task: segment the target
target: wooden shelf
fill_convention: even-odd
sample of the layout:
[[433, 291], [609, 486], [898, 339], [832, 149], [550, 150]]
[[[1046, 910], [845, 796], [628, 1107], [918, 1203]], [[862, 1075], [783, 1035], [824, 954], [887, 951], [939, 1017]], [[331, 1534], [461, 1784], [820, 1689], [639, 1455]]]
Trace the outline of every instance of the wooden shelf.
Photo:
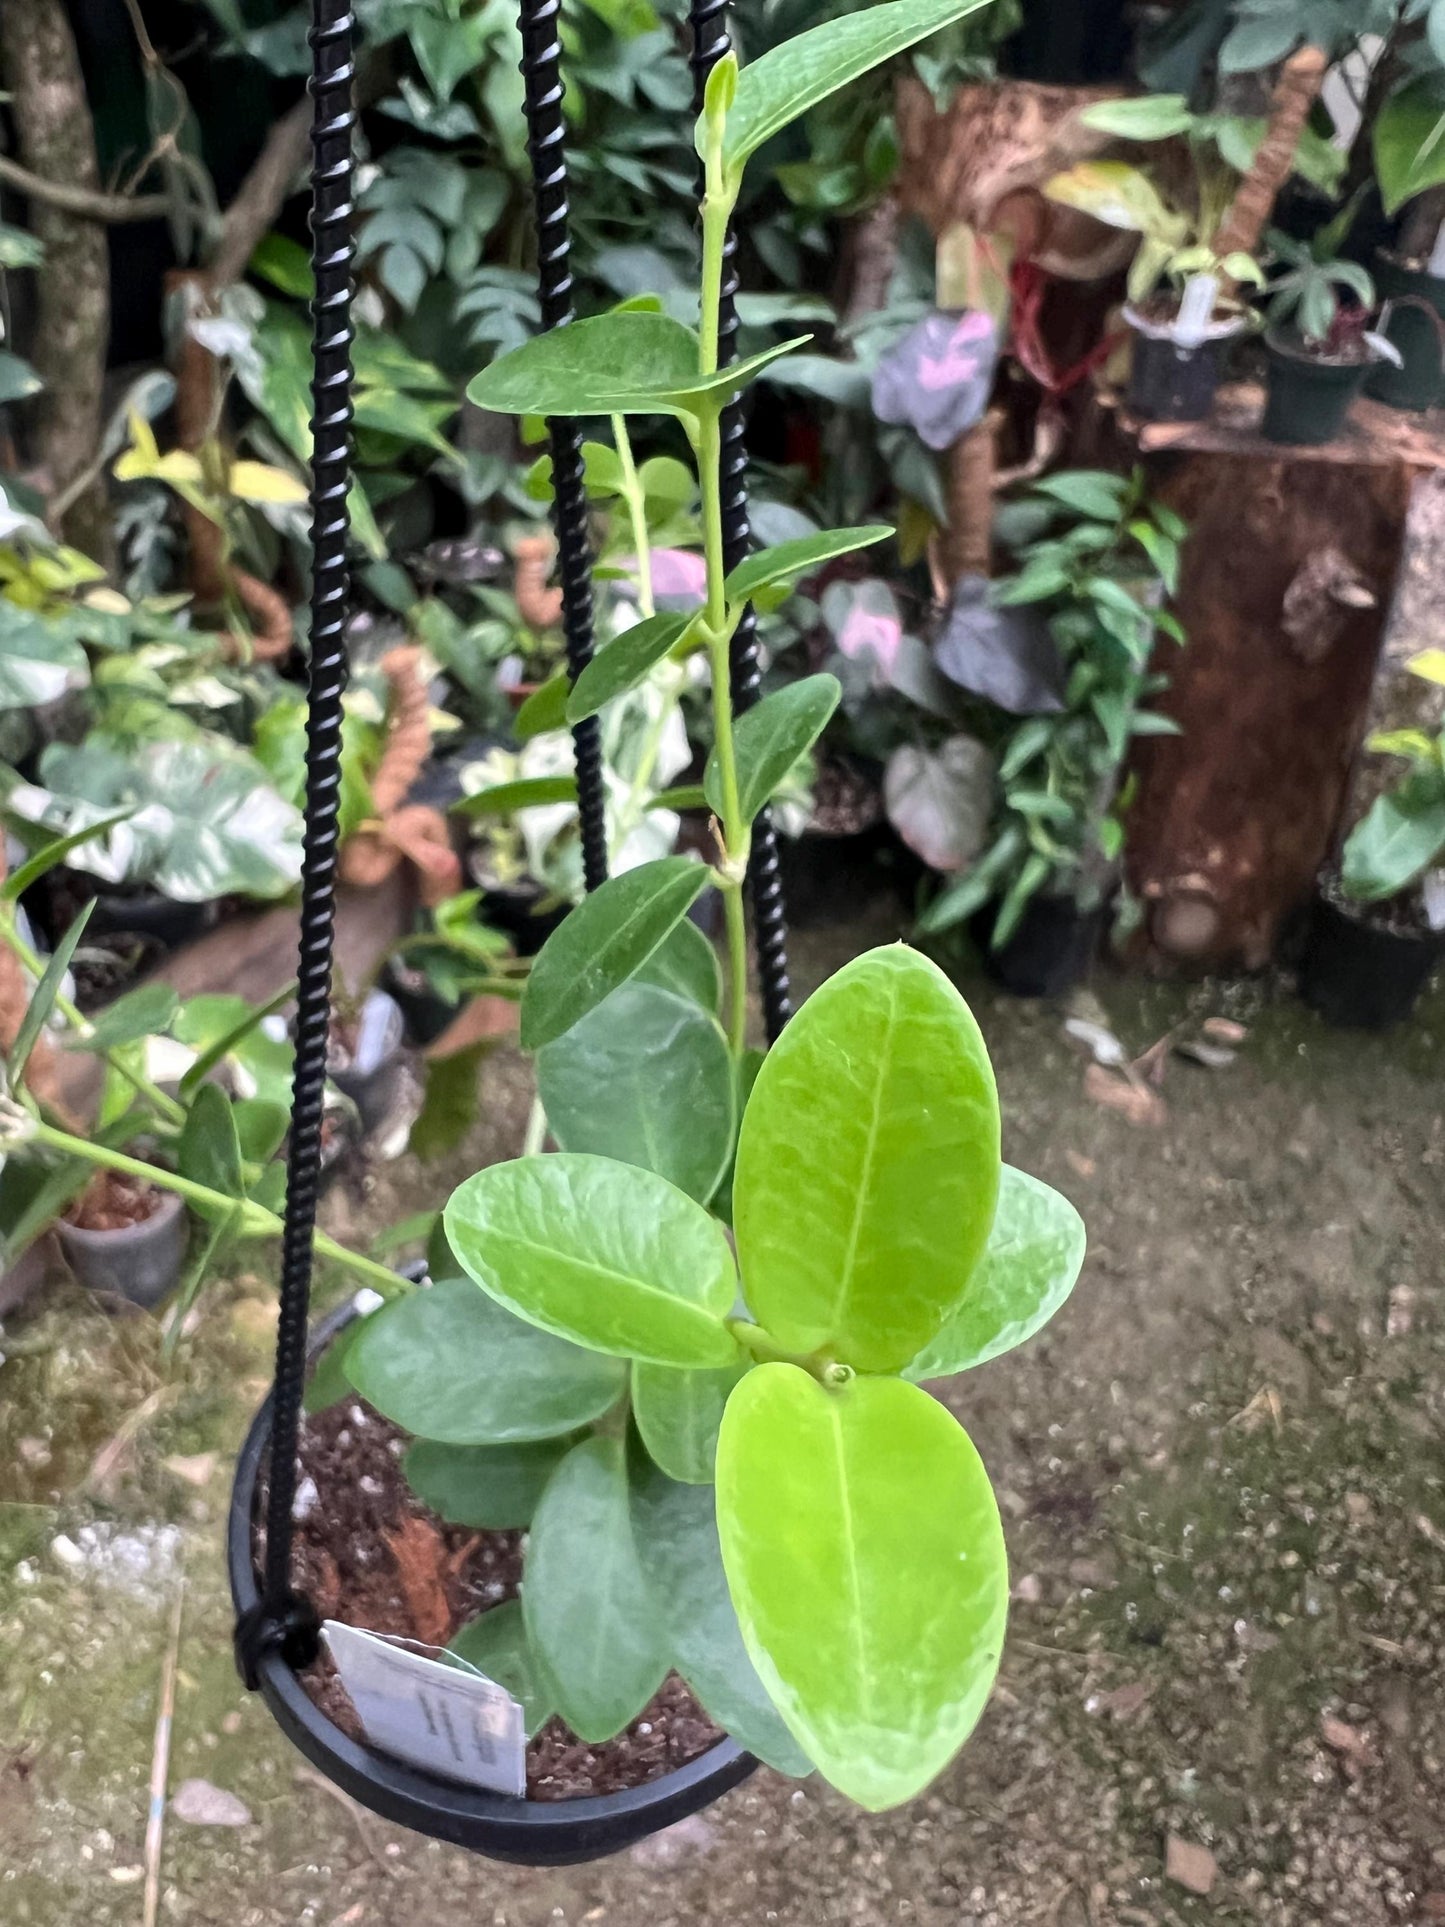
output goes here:
[[1221, 387], [1213, 416], [1205, 422], [1173, 424], [1141, 423], [1127, 413], [1118, 392], [1103, 390], [1098, 394], [1099, 405], [1114, 416], [1119, 430], [1144, 454], [1189, 453], [1224, 455], [1275, 463], [1365, 467], [1404, 467], [1420, 472], [1445, 470], [1445, 409], [1423, 414], [1406, 413], [1362, 397], [1353, 405], [1343, 434], [1321, 446], [1286, 445], [1267, 440], [1258, 431], [1264, 408], [1264, 389], [1259, 383], [1237, 383]]

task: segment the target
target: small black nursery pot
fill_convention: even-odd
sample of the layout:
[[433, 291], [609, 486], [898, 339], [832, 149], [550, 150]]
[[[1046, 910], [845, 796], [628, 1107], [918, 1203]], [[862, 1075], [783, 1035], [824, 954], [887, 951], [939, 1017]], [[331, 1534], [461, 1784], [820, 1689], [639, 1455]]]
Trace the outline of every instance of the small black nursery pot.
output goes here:
[[65, 1258], [77, 1281], [87, 1289], [129, 1302], [144, 1309], [154, 1309], [176, 1288], [184, 1265], [189, 1237], [189, 1220], [181, 1197], [166, 1191], [147, 1219], [107, 1229], [91, 1229], [60, 1220], [55, 1227]]
[[1343, 430], [1350, 406], [1362, 389], [1374, 363], [1365, 355], [1353, 360], [1327, 359], [1310, 353], [1280, 334], [1272, 332], [1267, 338], [1268, 370], [1267, 402], [1261, 430], [1266, 439], [1283, 445], [1318, 446], [1334, 440]]
[[[731, 1739], [724, 1739], [691, 1763], [641, 1786], [601, 1796], [559, 1801], [516, 1799], [439, 1778], [350, 1738], [319, 1710], [284, 1659], [275, 1653], [258, 1660], [259, 1689], [282, 1731], [330, 1783], [384, 1818], [495, 1860], [537, 1867], [579, 1864], [619, 1852], [711, 1804], [754, 1772], [757, 1762]], [[263, 1469], [269, 1452], [274, 1394], [258, 1411], [239, 1455], [227, 1526], [227, 1563], [232, 1599], [239, 1619], [259, 1604], [254, 1544]], [[357, 1313], [350, 1304], [320, 1323], [311, 1342], [312, 1360]]]
[[1321, 894], [1314, 902], [1307, 945], [1297, 983], [1303, 1000], [1335, 1026], [1381, 1031], [1409, 1019], [1433, 971], [1445, 953], [1445, 933], [1405, 931], [1371, 920]]
[[1087, 979], [1099, 947], [1108, 907], [1104, 902], [1086, 911], [1072, 897], [1039, 895], [1031, 899], [1010, 939], [995, 949], [990, 939], [997, 906], [987, 906], [971, 925], [983, 953], [987, 973], [992, 980], [1016, 996], [1031, 998], [1062, 998]]
[[1213, 321], [1203, 341], [1186, 344], [1175, 338], [1171, 324], [1153, 321], [1129, 307], [1124, 312], [1134, 335], [1132, 364], [1127, 399], [1129, 412], [1144, 422], [1185, 423], [1208, 419], [1222, 378], [1230, 346], [1248, 325], [1242, 317], [1233, 316]]

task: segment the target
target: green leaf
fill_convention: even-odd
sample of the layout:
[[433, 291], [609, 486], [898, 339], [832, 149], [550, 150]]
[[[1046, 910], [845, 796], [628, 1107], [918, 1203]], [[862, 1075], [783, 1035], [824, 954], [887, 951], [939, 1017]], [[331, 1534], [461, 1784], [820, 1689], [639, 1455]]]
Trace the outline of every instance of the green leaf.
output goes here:
[[241, 1152], [231, 1101], [218, 1085], [206, 1084], [197, 1092], [176, 1146], [177, 1168], [182, 1176], [221, 1194], [226, 1204], [213, 1210], [196, 1204], [192, 1206], [212, 1224], [224, 1222], [244, 1194]]
[[669, 1478], [686, 1483], [711, 1485], [714, 1475], [717, 1437], [728, 1395], [749, 1366], [742, 1360], [731, 1366], [710, 1370], [690, 1370], [640, 1363], [634, 1366], [632, 1384], [633, 1415], [647, 1452]]
[[712, 1016], [719, 1015], [722, 993], [722, 972], [714, 943], [690, 919], [684, 918], [635, 975], [634, 981], [655, 984], [693, 1001]]
[[544, 1682], [527, 1630], [521, 1601], [512, 1599], [487, 1611], [456, 1633], [448, 1649], [509, 1693], [523, 1706], [526, 1735], [530, 1740], [556, 1711], [552, 1696]]
[[444, 1156], [458, 1147], [477, 1118], [481, 1099], [480, 1081], [483, 1061], [492, 1047], [490, 1040], [483, 1039], [470, 1047], [427, 1058], [424, 1065], [424, 1090], [421, 1108], [411, 1128], [407, 1151], [425, 1160]]
[[[841, 685], [834, 676], [825, 673], [808, 676], [774, 691], [736, 720], [735, 749], [742, 816], [750, 823], [790, 773], [797, 761], [820, 737], [841, 700]], [[725, 814], [721, 768], [715, 747], [706, 766], [704, 788], [709, 804], [718, 816]]]
[[635, 979], [623, 985], [579, 1023], [537, 1053], [537, 1090], [557, 1144], [564, 1150], [597, 1153], [656, 1173], [704, 1204], [712, 1198], [731, 1158], [735, 1127], [732, 1061], [719, 1021], [691, 998]]
[[727, 575], [725, 589], [729, 603], [748, 601], [765, 587], [812, 572], [831, 560], [887, 539], [895, 533], [891, 526], [882, 524], [839, 530], [796, 538], [750, 555]]
[[986, 1245], [1000, 1183], [998, 1099], [985, 1045], [969, 1009], [941, 969], [902, 945], [873, 949], [828, 980], [794, 1017], [762, 1066], [743, 1118], [734, 1184], [735, 1233], [745, 1296], [753, 1315], [782, 1346], [801, 1355], [823, 1349], [864, 1371], [898, 1371], [933, 1338], [962, 1296]]
[[312, 1371], [303, 1399], [303, 1411], [309, 1415], [320, 1413], [336, 1405], [343, 1399], [355, 1395], [347, 1367], [349, 1353], [367, 1321], [363, 1319], [356, 1319], [343, 1327], [325, 1348]]
[[1129, 485], [1125, 479], [1105, 472], [1080, 469], [1051, 476], [1035, 484], [1034, 493], [1056, 502], [1084, 516], [1106, 522], [1117, 521], [1122, 512]]
[[1081, 163], [1049, 180], [1044, 188], [1048, 198], [1088, 214], [1105, 225], [1143, 235], [1177, 248], [1188, 234], [1188, 221], [1170, 210], [1145, 172], [1127, 163], [1101, 160]]
[[30, 363], [6, 350], [0, 348], [0, 406], [23, 401], [40, 392], [44, 384]]
[[1436, 775], [1426, 771], [1422, 779], [1410, 778], [1397, 791], [1380, 796], [1347, 838], [1343, 853], [1342, 882], [1346, 896], [1365, 902], [1385, 901], [1398, 895], [1417, 882], [1445, 851], [1445, 791]]
[[[726, 174], [735, 185], [748, 158], [787, 125], [854, 80], [943, 27], [979, 9], [987, 0], [893, 0], [821, 24], [777, 45], [741, 69], [734, 102], [727, 117], [721, 156]], [[698, 154], [707, 154], [707, 122], [700, 116], [695, 139]]]
[[724, 1574], [712, 1488], [675, 1482], [639, 1453], [632, 1459], [632, 1514], [638, 1554], [670, 1636], [673, 1663], [713, 1719], [752, 1755], [785, 1774], [800, 1778], [812, 1772], [811, 1763], [792, 1738], [762, 1684], [745, 1647]]
[[915, 1382], [966, 1371], [1022, 1344], [1053, 1317], [1073, 1289], [1085, 1255], [1086, 1237], [1083, 1222], [1070, 1202], [1048, 1186], [1013, 1167], [1004, 1166], [995, 1220], [985, 1252], [962, 1300], [933, 1341], [905, 1368], [904, 1376]]
[[513, 734], [519, 743], [564, 727], [571, 684], [566, 671], [556, 674], [526, 698], [513, 719]]
[[764, 367], [810, 338], [802, 336], [707, 375], [700, 374], [700, 343], [695, 331], [665, 315], [628, 311], [600, 315], [532, 338], [474, 377], [466, 393], [475, 406], [500, 414], [557, 417], [651, 414], [694, 415], [710, 395], [722, 398], [742, 388]]
[[496, 785], [463, 798], [452, 807], [459, 813], [467, 816], [490, 815], [508, 815], [526, 808], [564, 803], [576, 803], [578, 794], [575, 775], [563, 774], [520, 779]]
[[554, 1474], [538, 1505], [528, 1545], [522, 1600], [527, 1630], [543, 1676], [565, 1721], [580, 1738], [594, 1745], [614, 1736], [648, 1703], [666, 1675], [670, 1662], [666, 1633], [638, 1559], [631, 1522], [623, 1443], [617, 1439], [594, 1437], [575, 1447]]
[[7, 1084], [11, 1091], [19, 1090], [30, 1057], [43, 1029], [49, 1020], [74, 954], [95, 906], [95, 900], [91, 898], [83, 907], [57, 945], [31, 995], [7, 1059]]
[[565, 704], [566, 720], [574, 725], [599, 712], [607, 703], [637, 687], [678, 641], [691, 618], [683, 614], [663, 613], [643, 619], [600, 649], [580, 674]]
[[90, 1030], [76, 1040], [76, 1048], [88, 1051], [103, 1051], [161, 1034], [167, 1030], [179, 1007], [179, 996], [170, 985], [158, 982], [144, 984], [122, 996], [96, 1014]]
[[90, 825], [67, 836], [49, 842], [26, 861], [13, 870], [0, 885], [0, 903], [15, 903], [37, 881], [64, 862], [71, 852], [130, 818], [131, 810], [124, 810], [94, 825]]
[[528, 1528], [548, 1479], [576, 1440], [569, 1436], [497, 1446], [459, 1445], [420, 1438], [410, 1446], [403, 1461], [403, 1471], [412, 1490], [423, 1503], [448, 1522], [476, 1529], [499, 1530]]
[[655, 1174], [607, 1158], [565, 1152], [490, 1166], [459, 1185], [444, 1209], [447, 1242], [468, 1274], [499, 1302], [530, 1322], [601, 1352], [684, 1366], [719, 1366], [736, 1359], [738, 1349], [724, 1322], [735, 1304], [736, 1272], [724, 1231], [697, 1202]]
[[[183, 1101], [188, 1101], [214, 1067], [255, 1034], [264, 1019], [278, 1011], [289, 1002], [297, 987], [294, 979], [285, 985], [264, 1005], [246, 1008], [240, 1017], [202, 1049], [179, 1083], [179, 1093]], [[281, 1049], [289, 1061], [289, 1045]]]
[[917, 1794], [942, 1770], [975, 1726], [997, 1672], [1006, 1621], [1008, 1585], [1003, 1534], [992, 1489], [976, 1450], [950, 1413], [920, 1389], [895, 1379], [859, 1379], [830, 1390], [796, 1367], [767, 1363], [748, 1374], [729, 1400], [718, 1452], [717, 1515], [725, 1570], [748, 1653], [791, 1733], [829, 1781], [870, 1812], [895, 1806]]
[[1445, 87], [1439, 74], [1427, 74], [1392, 93], [1376, 117], [1373, 139], [1376, 172], [1387, 214], [1393, 216], [1410, 199], [1445, 182]]
[[355, 1389], [387, 1417], [416, 1436], [453, 1444], [508, 1444], [565, 1435], [597, 1419], [617, 1401], [625, 1385], [625, 1370], [609, 1359], [569, 1344], [515, 1317], [465, 1278], [454, 1277], [396, 1300], [368, 1319], [351, 1351], [347, 1368]]
[[525, 1050], [536, 1051], [561, 1036], [637, 972], [667, 938], [711, 881], [709, 869], [688, 857], [668, 857], [648, 862], [613, 878], [585, 898], [550, 937], [532, 965], [521, 1009], [521, 1041]]
[[1190, 131], [1197, 121], [1184, 94], [1161, 94], [1150, 96], [1104, 101], [1084, 109], [1078, 118], [1084, 125], [1123, 138], [1151, 142], [1168, 139]]

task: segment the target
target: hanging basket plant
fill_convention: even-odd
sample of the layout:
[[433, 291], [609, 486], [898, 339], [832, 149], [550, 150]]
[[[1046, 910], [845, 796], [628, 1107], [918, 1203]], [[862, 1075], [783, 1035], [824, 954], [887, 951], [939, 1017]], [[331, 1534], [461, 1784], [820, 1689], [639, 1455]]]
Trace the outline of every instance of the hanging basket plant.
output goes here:
[[[293, 1565], [298, 1437], [328, 998], [331, 868], [313, 862], [305, 875], [294, 1113], [276, 1389], [246, 1442], [232, 1507], [230, 1557], [241, 1667], [297, 1744], [349, 1794], [421, 1831], [504, 1858], [556, 1865], [614, 1850], [710, 1801], [763, 1759], [786, 1773], [817, 1772], [870, 1811], [909, 1801], [945, 1768], [978, 1721], [1000, 1662], [1008, 1595], [1003, 1531], [988, 1475], [962, 1426], [921, 1384], [972, 1367], [1030, 1337], [1073, 1288], [1084, 1229], [1064, 1198], [1001, 1163], [998, 1099], [984, 1041], [961, 996], [934, 963], [899, 945], [859, 957], [790, 1017], [780, 903], [769, 852], [767, 805], [826, 727], [841, 693], [832, 676], [813, 675], [757, 700], [750, 604], [779, 601], [802, 574], [891, 534], [879, 526], [820, 534], [749, 553], [735, 396], [782, 348], [735, 363], [726, 270], [730, 227], [748, 157], [829, 93], [971, 9], [971, 0], [894, 0], [805, 33], [740, 72], [707, 8], [694, 21], [707, 86], [696, 138], [706, 180], [699, 330], [643, 301], [586, 321], [569, 320], [555, 9], [523, 7], [532, 152], [550, 156], [538, 203], [545, 333], [486, 368], [469, 392], [483, 410], [549, 420], [587, 894], [535, 958], [520, 1024], [556, 1149], [480, 1170], [450, 1196], [423, 1284], [396, 1278], [334, 1338], [321, 1371], [410, 1439], [407, 1480], [433, 1512], [488, 1533], [529, 1535], [501, 1599], [452, 1636], [450, 1654], [410, 1652], [319, 1616]], [[619, 462], [631, 463], [628, 417], [670, 417], [692, 445], [702, 500], [707, 594], [698, 608], [648, 616], [593, 656], [578, 421], [610, 417]], [[608, 879], [596, 719], [664, 659], [696, 656], [710, 670], [714, 743], [701, 790], [716, 825], [713, 860], [663, 856]], [[599, 1755], [676, 1675], [709, 1720], [703, 1750], [645, 1783], [558, 1803], [527, 1797], [526, 1737], [550, 1714]], [[327, 407], [317, 429], [318, 528], [308, 848], [327, 848], [344, 657], [344, 409]], [[323, 22], [317, 33], [318, 396], [344, 393], [346, 30]], [[769, 1054], [748, 1049], [746, 885], [752, 875]], [[341, 1673], [365, 1738], [332, 1718], [316, 1670], [324, 1653]], [[687, 916], [710, 892], [721, 899], [728, 975]], [[434, 1645], [451, 1630], [441, 1613], [416, 1635]]]

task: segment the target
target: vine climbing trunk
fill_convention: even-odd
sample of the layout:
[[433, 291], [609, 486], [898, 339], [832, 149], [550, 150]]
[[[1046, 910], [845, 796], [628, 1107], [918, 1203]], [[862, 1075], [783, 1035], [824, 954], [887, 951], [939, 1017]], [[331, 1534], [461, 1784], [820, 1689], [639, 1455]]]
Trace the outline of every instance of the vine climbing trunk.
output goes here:
[[[110, 324], [109, 262], [106, 229], [98, 222], [38, 200], [31, 207], [31, 227], [46, 252], [36, 276], [37, 303], [31, 359], [45, 388], [38, 402], [36, 452], [48, 493], [59, 494], [94, 462], [102, 430], [103, 383]], [[98, 194], [101, 184], [93, 126], [76, 45], [62, 0], [4, 0], [0, 7], [0, 66], [25, 166], [44, 181]], [[82, 491], [63, 516], [65, 534], [79, 547], [106, 563], [110, 541], [103, 486], [98, 481]]]
[[1329, 69], [1329, 58], [1319, 47], [1303, 46], [1285, 62], [1276, 85], [1267, 128], [1249, 171], [1243, 176], [1213, 245], [1220, 256], [1235, 252], [1254, 254], [1258, 249], [1280, 193], [1294, 169], [1299, 144]]

